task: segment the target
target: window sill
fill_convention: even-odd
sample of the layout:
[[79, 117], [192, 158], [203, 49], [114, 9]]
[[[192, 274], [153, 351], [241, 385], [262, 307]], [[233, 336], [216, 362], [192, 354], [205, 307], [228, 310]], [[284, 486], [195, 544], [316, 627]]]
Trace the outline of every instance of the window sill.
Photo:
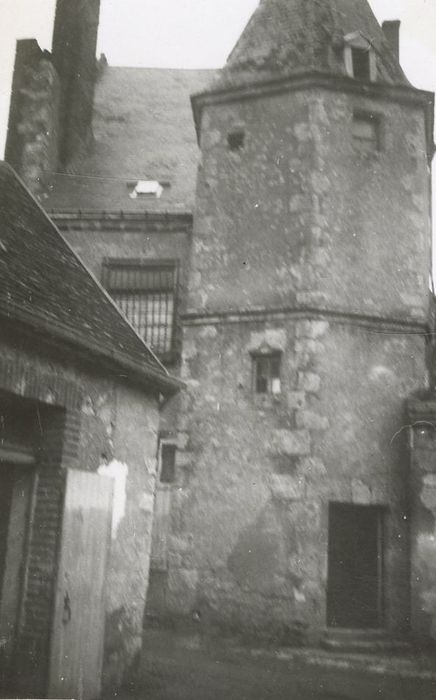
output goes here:
[[282, 393], [278, 394], [253, 394], [254, 404], [256, 408], [273, 408], [278, 405], [282, 402]]
[[353, 156], [360, 160], [367, 161], [367, 160], [376, 161], [380, 160], [383, 154], [383, 152], [379, 150], [367, 150], [369, 151], [362, 150], [355, 146], [353, 146]]

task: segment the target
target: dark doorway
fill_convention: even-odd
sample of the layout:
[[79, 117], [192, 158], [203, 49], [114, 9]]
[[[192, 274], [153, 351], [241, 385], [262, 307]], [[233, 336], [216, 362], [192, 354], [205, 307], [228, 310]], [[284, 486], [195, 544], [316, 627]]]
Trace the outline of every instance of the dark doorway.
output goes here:
[[377, 628], [382, 626], [383, 592], [383, 562], [382, 558], [383, 546], [383, 509], [378, 507], [331, 503], [329, 509], [328, 581], [327, 602], [327, 622], [329, 626], [347, 628]]
[[30, 505], [32, 494], [34, 471], [28, 467], [5, 463], [0, 460], [0, 636], [2, 643], [0, 654], [0, 660], [2, 667], [6, 665], [13, 651], [16, 635], [22, 597], [22, 591]]

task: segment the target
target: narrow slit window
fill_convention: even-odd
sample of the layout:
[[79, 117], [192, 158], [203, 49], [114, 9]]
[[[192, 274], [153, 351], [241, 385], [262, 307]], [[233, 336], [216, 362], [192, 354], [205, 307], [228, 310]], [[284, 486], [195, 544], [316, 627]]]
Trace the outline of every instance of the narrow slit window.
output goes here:
[[280, 369], [281, 361], [281, 357], [279, 353], [264, 355], [257, 355], [253, 356], [253, 381], [255, 394], [270, 394], [275, 395], [280, 394], [281, 388]]
[[160, 483], [165, 484], [172, 484], [175, 480], [175, 469], [176, 449], [176, 445], [164, 443], [161, 446], [161, 458], [160, 479]]

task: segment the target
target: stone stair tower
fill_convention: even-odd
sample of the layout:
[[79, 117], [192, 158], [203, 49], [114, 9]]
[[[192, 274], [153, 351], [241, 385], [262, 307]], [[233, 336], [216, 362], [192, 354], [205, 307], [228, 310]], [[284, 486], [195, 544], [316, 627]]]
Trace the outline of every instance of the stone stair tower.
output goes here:
[[[169, 611], [285, 640], [317, 639], [325, 626], [381, 628], [395, 634], [409, 627], [408, 474], [406, 435], [403, 431], [406, 396], [426, 383], [425, 348], [429, 301], [430, 237], [429, 163], [432, 155], [433, 97], [410, 86], [398, 62], [398, 23], [379, 26], [366, 0], [262, 0], [213, 86], [192, 100], [201, 152], [198, 181], [187, 313], [184, 320], [184, 377], [188, 387], [179, 426], [183, 477], [173, 520], [177, 525], [167, 596]], [[339, 533], [351, 532], [356, 521], [363, 523], [353, 544]], [[351, 526], [334, 531], [341, 518]], [[353, 569], [351, 546], [359, 564]]]

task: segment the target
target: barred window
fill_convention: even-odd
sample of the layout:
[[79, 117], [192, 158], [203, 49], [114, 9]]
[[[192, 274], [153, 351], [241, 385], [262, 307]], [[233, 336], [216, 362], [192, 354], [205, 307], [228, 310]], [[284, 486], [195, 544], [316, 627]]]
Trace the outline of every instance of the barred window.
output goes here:
[[156, 354], [164, 354], [173, 351], [176, 294], [177, 286], [177, 266], [174, 262], [162, 263], [150, 263], [150, 261], [129, 261], [110, 260], [103, 263], [103, 283], [107, 290], [121, 310], [138, 333], [152, 349]]

